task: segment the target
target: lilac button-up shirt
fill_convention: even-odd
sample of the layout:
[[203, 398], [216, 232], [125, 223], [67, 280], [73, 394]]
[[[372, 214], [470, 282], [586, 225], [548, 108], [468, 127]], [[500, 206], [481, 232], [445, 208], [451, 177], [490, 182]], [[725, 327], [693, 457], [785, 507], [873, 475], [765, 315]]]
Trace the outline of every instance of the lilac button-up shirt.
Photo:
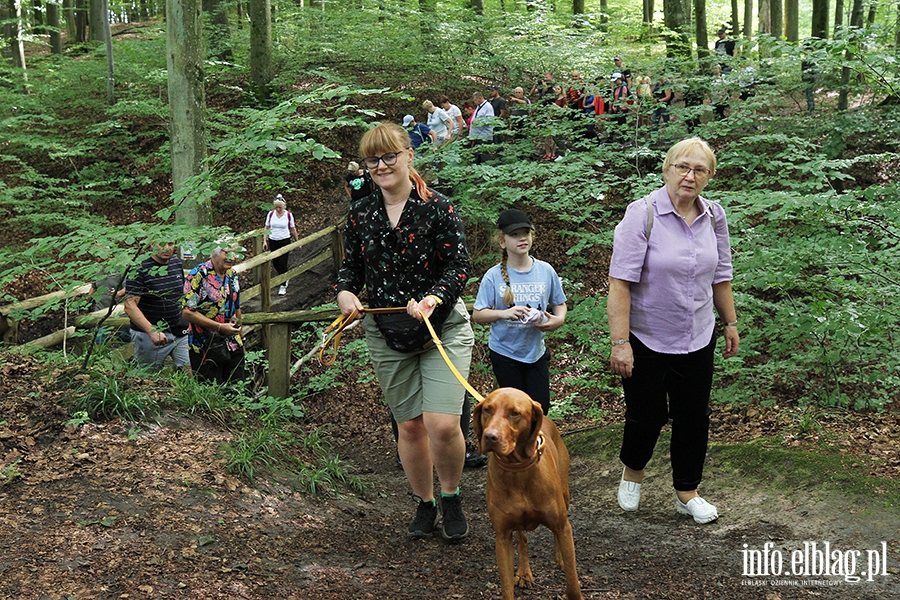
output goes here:
[[719, 204], [698, 198], [703, 213], [689, 226], [675, 210], [665, 186], [650, 194], [654, 218], [649, 240], [644, 236], [647, 226], [647, 205], [645, 199], [632, 202], [615, 230], [613, 251], [609, 275], [631, 283], [630, 330], [641, 342], [654, 351], [670, 354], [684, 354], [704, 348], [711, 340], [715, 323], [712, 285], [732, 279], [731, 249], [725, 211]]

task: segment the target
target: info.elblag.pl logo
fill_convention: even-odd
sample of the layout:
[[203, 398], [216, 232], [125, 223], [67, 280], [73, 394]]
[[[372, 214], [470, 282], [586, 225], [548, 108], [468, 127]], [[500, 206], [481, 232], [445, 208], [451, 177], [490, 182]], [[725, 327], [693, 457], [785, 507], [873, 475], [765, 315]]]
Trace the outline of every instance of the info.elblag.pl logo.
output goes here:
[[[743, 576], [749, 578], [795, 578], [778, 580], [745, 581], [744, 585], [834, 585], [843, 581], [849, 583], [857, 583], [864, 580], [871, 582], [880, 577], [888, 577], [887, 542], [882, 541], [879, 548], [862, 550], [856, 549], [842, 549], [827, 542], [812, 542], [803, 542], [803, 547], [791, 550], [776, 548], [774, 542], [766, 542], [762, 548], [753, 549], [747, 544], [743, 544], [742, 556]], [[815, 582], [796, 578], [819, 578]], [[823, 578], [842, 578], [836, 580]]]

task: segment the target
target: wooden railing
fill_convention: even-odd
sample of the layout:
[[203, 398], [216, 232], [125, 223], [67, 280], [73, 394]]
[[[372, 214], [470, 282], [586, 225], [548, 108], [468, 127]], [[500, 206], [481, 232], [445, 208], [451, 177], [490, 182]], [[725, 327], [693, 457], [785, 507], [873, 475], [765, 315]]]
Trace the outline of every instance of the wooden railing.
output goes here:
[[[314, 321], [331, 321], [339, 315], [335, 309], [271, 313], [271, 289], [330, 260], [335, 275], [339, 269], [343, 255], [343, 240], [339, 226], [330, 226], [273, 252], [262, 252], [262, 229], [244, 234], [242, 238], [252, 238], [254, 246], [254, 257], [233, 267], [239, 273], [253, 271], [254, 285], [241, 291], [241, 304], [260, 295], [260, 311], [256, 313], [244, 313], [244, 335], [248, 335], [257, 329], [263, 329], [262, 342], [267, 349], [269, 362], [269, 394], [283, 397], [289, 394], [290, 362], [290, 324]], [[26, 344], [31, 346], [48, 347], [62, 343], [78, 329], [93, 328], [100, 322], [113, 327], [128, 327], [130, 320], [124, 316], [121, 304], [116, 304], [111, 314], [107, 308], [76, 317], [72, 325]], [[0, 335], [4, 335], [4, 341], [15, 343], [16, 322], [9, 315], [35, 308], [54, 300], [71, 298], [90, 293], [92, 285], [86, 283], [68, 291], [59, 291], [0, 307]], [[326, 237], [330, 238], [329, 244], [319, 253], [283, 274], [271, 278], [269, 263], [275, 258]]]

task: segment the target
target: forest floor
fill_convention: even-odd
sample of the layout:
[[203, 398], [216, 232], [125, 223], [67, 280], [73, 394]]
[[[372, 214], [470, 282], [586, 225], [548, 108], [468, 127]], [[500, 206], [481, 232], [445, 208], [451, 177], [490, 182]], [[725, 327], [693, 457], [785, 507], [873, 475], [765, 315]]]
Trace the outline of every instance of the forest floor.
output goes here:
[[[297, 490], [286, 477], [264, 472], [252, 484], [227, 472], [221, 450], [237, 433], [216, 420], [170, 411], [153, 424], [108, 423], [63, 425], [71, 416], [72, 372], [26, 356], [0, 354], [0, 600], [176, 599], [331, 600], [500, 598], [493, 534], [484, 502], [486, 469], [465, 470], [461, 487], [471, 535], [458, 545], [435, 539], [409, 541], [404, 534], [415, 507], [404, 476], [398, 467], [386, 409], [374, 384], [357, 384], [355, 372], [344, 372], [342, 384], [306, 401], [307, 414], [298, 428], [324, 428], [347, 473], [367, 483], [365, 492], [311, 495]], [[895, 403], [883, 414], [803, 409], [785, 398], [750, 406], [719, 405], [714, 408], [709, 455], [701, 493], [719, 508], [720, 520], [701, 526], [675, 512], [665, 436], [648, 468], [640, 511], [625, 514], [616, 504], [623, 403], [614, 392], [603, 392], [604, 417], [566, 416], [557, 421], [572, 455], [570, 519], [574, 530], [579, 575], [585, 599], [761, 599], [826, 598], [856, 600], [900, 599], [900, 417]], [[564, 576], [554, 563], [551, 534], [541, 528], [529, 537], [536, 587], [517, 593], [523, 599], [558, 598], [564, 591]], [[299, 199], [290, 206], [306, 223], [305, 235], [331, 223], [347, 208], [339, 193], [324, 201]], [[579, 294], [605, 294], [605, 257], [586, 250], [585, 262], [596, 266]], [[555, 265], [569, 260], [561, 240], [547, 232], [537, 238], [537, 255]], [[784, 569], [782, 575], [747, 575], [747, 557], [766, 551], [766, 564]], [[810, 558], [828, 544], [831, 576], [819, 576]], [[478, 256], [490, 247], [490, 233], [471, 231], [468, 242]], [[563, 373], [553, 383], [558, 398], [578, 392]], [[258, 215], [235, 214], [222, 217], [236, 228], [259, 219]], [[539, 233], [558, 229], [551, 216], [535, 214]], [[790, 575], [794, 557], [812, 570]], [[44, 334], [51, 323], [35, 323], [29, 335]], [[489, 383], [482, 374], [472, 384], [485, 392]]]
[[[309, 403], [305, 426], [325, 426], [348, 474], [362, 478], [369, 486], [363, 493], [310, 497], [271, 477], [259, 477], [253, 486], [226, 472], [220, 449], [234, 434], [219, 424], [169, 411], [155, 424], [134, 425], [119, 421], [75, 427], [62, 424], [68, 417], [63, 371], [47, 378], [47, 366], [32, 358], [6, 355], [0, 365], [0, 600], [149, 598], [210, 599], [447, 599], [500, 598], [493, 537], [484, 499], [486, 469], [466, 469], [461, 486], [471, 535], [458, 545], [436, 539], [409, 541], [404, 534], [415, 508], [404, 477], [396, 463], [387, 414], [372, 386], [340, 386]], [[617, 458], [622, 402], [611, 398], [610, 423], [559, 420], [572, 455], [570, 519], [574, 530], [580, 580], [586, 598], [764, 599], [813, 598], [872, 599], [900, 598], [898, 415], [817, 414], [814, 427], [797, 428], [805, 413], [784, 407], [717, 407], [702, 493], [718, 506], [722, 518], [703, 527], [675, 512], [664, 439], [648, 469], [640, 511], [626, 514], [616, 506], [615, 493], [621, 467]], [[767, 565], [780, 556], [789, 570], [792, 555], [814, 543], [820, 551], [826, 543], [841, 575], [745, 576], [745, 551], [769, 549]], [[565, 578], [553, 561], [552, 536], [542, 527], [529, 537], [536, 587], [520, 592], [521, 598], [558, 598], [563, 592]]]

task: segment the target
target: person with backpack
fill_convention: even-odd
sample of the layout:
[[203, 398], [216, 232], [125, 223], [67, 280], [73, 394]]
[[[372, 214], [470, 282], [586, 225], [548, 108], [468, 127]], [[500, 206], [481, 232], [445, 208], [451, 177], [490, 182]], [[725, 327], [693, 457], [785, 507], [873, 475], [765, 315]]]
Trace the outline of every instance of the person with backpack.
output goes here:
[[[291, 212], [286, 209], [286, 203], [282, 195], [278, 193], [273, 202], [274, 208], [267, 214], [265, 227], [268, 232], [263, 237], [263, 251], [275, 251], [299, 239], [295, 225], [295, 221]], [[271, 261], [276, 273], [280, 275], [287, 273], [289, 252], [277, 257]], [[285, 295], [289, 283], [285, 280], [279, 288], [278, 295]]]
[[638, 510], [645, 467], [650, 459], [662, 428], [672, 419], [670, 450], [676, 512], [690, 516], [699, 524], [717, 520], [719, 511], [698, 494], [707, 450], [711, 410], [709, 406], [717, 328], [715, 312], [720, 316], [725, 359], [736, 355], [740, 341], [731, 283], [733, 275], [729, 234], [724, 208], [699, 196], [715, 172], [716, 158], [707, 142], [695, 137], [676, 143], [668, 152], [662, 165], [665, 185], [645, 198], [631, 203], [615, 230], [613, 252], [610, 265], [607, 311], [611, 338], [611, 367], [622, 379], [626, 407], [625, 424], [620, 455], [624, 468], [618, 491], [618, 503], [625, 512]]

